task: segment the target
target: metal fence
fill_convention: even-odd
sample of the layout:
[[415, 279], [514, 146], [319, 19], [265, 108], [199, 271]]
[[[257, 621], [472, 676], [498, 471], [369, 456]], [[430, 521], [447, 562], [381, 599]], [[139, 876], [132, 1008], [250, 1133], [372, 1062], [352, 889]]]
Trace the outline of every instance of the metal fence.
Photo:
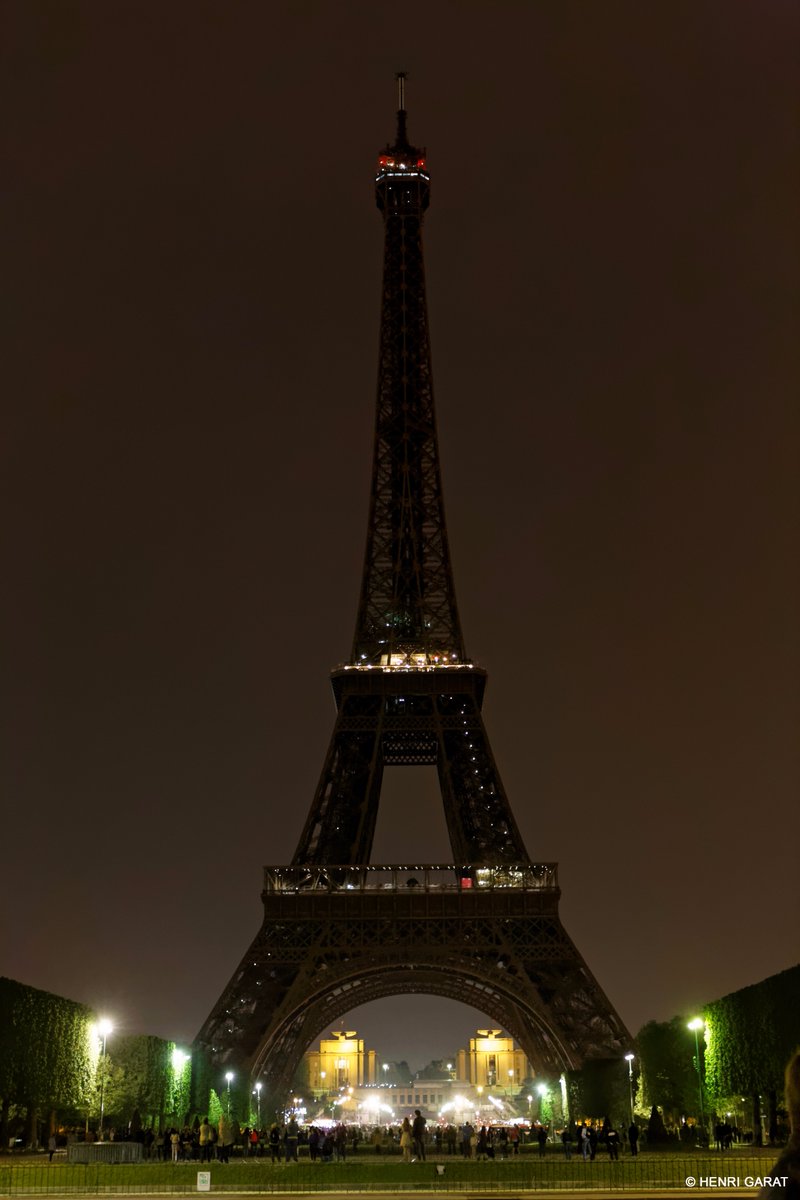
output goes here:
[[618, 1160], [540, 1159], [470, 1162], [449, 1159], [408, 1164], [398, 1162], [286, 1163], [273, 1164], [259, 1160], [233, 1162], [229, 1164], [169, 1163], [116, 1164], [35, 1161], [0, 1165], [0, 1196], [141, 1195], [187, 1195], [205, 1192], [246, 1194], [343, 1192], [363, 1194], [373, 1192], [473, 1192], [483, 1195], [496, 1192], [560, 1191], [663, 1192], [704, 1190], [754, 1192], [771, 1169], [771, 1157], [730, 1154], [679, 1157], [664, 1153]]

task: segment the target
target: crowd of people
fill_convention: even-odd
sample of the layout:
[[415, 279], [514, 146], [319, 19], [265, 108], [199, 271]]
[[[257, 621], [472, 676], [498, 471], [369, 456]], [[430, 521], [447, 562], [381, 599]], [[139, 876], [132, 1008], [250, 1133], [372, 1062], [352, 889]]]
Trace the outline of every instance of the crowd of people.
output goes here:
[[[494, 1125], [438, 1123], [431, 1127], [418, 1109], [412, 1117], [406, 1117], [399, 1126], [375, 1126], [371, 1128], [341, 1123], [300, 1125], [293, 1115], [284, 1123], [275, 1122], [263, 1128], [239, 1125], [237, 1121], [223, 1114], [216, 1123], [206, 1116], [182, 1127], [172, 1126], [159, 1132], [151, 1128], [124, 1131], [108, 1130], [109, 1140], [134, 1140], [142, 1143], [144, 1159], [180, 1162], [229, 1162], [232, 1156], [282, 1162], [297, 1162], [301, 1146], [304, 1158], [322, 1162], [341, 1162], [356, 1154], [392, 1155], [399, 1152], [404, 1162], [426, 1161], [428, 1152], [437, 1156], [451, 1155], [479, 1161], [517, 1157], [523, 1144], [536, 1144], [540, 1157], [561, 1146], [568, 1160], [575, 1146], [586, 1159], [594, 1160], [599, 1145], [605, 1147], [611, 1159], [619, 1156], [620, 1136], [607, 1120], [603, 1126], [569, 1126], [559, 1133], [546, 1126]], [[633, 1124], [625, 1137], [631, 1153], [637, 1154], [638, 1128]]]
[[[229, 1163], [232, 1157], [291, 1163], [302, 1157], [313, 1162], [343, 1162], [351, 1156], [400, 1154], [404, 1162], [425, 1162], [429, 1153], [438, 1157], [452, 1155], [479, 1162], [517, 1157], [522, 1146], [535, 1147], [539, 1157], [558, 1155], [570, 1160], [574, 1154], [591, 1163], [600, 1154], [616, 1161], [621, 1155], [635, 1157], [648, 1133], [634, 1122], [620, 1132], [607, 1117], [603, 1122], [578, 1122], [561, 1128], [537, 1124], [486, 1125], [467, 1121], [462, 1124], [436, 1122], [429, 1125], [419, 1108], [398, 1125], [365, 1126], [327, 1123], [302, 1125], [291, 1115], [285, 1122], [241, 1127], [236, 1120], [223, 1113], [215, 1123], [206, 1116], [182, 1127], [172, 1126], [160, 1132], [152, 1128], [107, 1131], [109, 1139], [141, 1142], [145, 1159], [176, 1162]], [[734, 1143], [745, 1140], [737, 1127], [718, 1122], [711, 1130], [716, 1150], [729, 1150]], [[695, 1126], [683, 1124], [674, 1137], [689, 1148], [708, 1148], [709, 1136]], [[51, 1161], [57, 1149], [83, 1136], [78, 1130], [51, 1135], [49, 1147]], [[93, 1141], [97, 1136], [92, 1130], [86, 1137]]]

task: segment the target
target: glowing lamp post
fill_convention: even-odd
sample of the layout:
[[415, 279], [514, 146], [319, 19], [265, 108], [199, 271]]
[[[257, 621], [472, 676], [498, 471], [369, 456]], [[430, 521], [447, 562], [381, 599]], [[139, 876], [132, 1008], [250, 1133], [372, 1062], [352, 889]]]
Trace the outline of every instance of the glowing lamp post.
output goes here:
[[694, 1032], [696, 1052], [695, 1055], [695, 1064], [698, 1080], [698, 1089], [701, 1124], [701, 1129], [705, 1130], [704, 1098], [703, 1097], [703, 1084], [699, 1048], [699, 1030], [704, 1029], [705, 1024], [702, 1018], [697, 1017], [688, 1022], [688, 1028]]
[[98, 1135], [98, 1139], [102, 1141], [104, 1114], [105, 1077], [107, 1064], [106, 1057], [106, 1048], [107, 1038], [113, 1030], [113, 1024], [107, 1019], [102, 1019], [98, 1025], [98, 1032], [102, 1040], [101, 1056], [100, 1065], [101, 1069], [100, 1074], [101, 1085], [100, 1096], [100, 1115]]
[[263, 1085], [260, 1081], [255, 1084], [255, 1090], [257, 1098], [257, 1109], [258, 1127], [261, 1128], [261, 1093]]
[[231, 1115], [231, 1081], [233, 1080], [234, 1076], [233, 1072], [228, 1071], [225, 1076], [227, 1087], [227, 1115], [229, 1119]]
[[632, 1065], [634, 1058], [634, 1053], [629, 1053], [624, 1056], [628, 1064], [629, 1091], [630, 1107], [630, 1121], [633, 1125], [634, 1115], [633, 1082], [633, 1074]]

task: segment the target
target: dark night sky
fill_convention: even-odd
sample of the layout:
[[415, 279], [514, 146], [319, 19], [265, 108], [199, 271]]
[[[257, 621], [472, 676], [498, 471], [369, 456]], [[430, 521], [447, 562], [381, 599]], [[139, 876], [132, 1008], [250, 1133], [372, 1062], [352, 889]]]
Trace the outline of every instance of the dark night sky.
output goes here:
[[[367, 520], [383, 230], [371, 191], [375, 157], [394, 130], [394, 70], [408, 69], [409, 136], [428, 147], [434, 198], [425, 229], [429, 299], [447, 513], [463, 624], [470, 653], [491, 672], [485, 712], [494, 751], [531, 857], [560, 862], [563, 922], [632, 1031], [785, 968], [798, 960], [796, 809], [800, 777], [798, 224], [797, 91], [800, 9], [788, 0], [357, 3], [19, 0], [1, 7], [0, 245], [2, 285], [2, 937], [0, 973], [91, 1003], [125, 1028], [184, 1039], [194, 1036], [260, 924], [261, 864], [289, 862], [309, 806], [334, 720], [327, 673], [350, 649]], [[441, 1000], [396, 998], [349, 1018], [381, 1055], [421, 1062], [453, 1051], [482, 1020]], [[443, 818], [428, 777], [398, 773], [389, 777], [374, 859], [448, 861]]]

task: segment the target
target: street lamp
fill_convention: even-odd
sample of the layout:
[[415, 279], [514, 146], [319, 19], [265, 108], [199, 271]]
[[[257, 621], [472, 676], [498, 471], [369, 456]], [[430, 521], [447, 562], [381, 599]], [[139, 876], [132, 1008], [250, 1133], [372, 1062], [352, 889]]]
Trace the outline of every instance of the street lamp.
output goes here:
[[705, 1132], [705, 1122], [702, 1074], [699, 1047], [699, 1030], [705, 1028], [705, 1023], [702, 1018], [698, 1017], [688, 1022], [688, 1028], [694, 1032], [696, 1049], [695, 1058], [695, 1064], [698, 1080], [698, 1090], [700, 1110], [701, 1128]]
[[263, 1085], [260, 1081], [255, 1084], [255, 1089], [257, 1097], [257, 1107], [258, 1127], [261, 1128], [261, 1093]]
[[230, 1120], [231, 1114], [231, 1082], [234, 1077], [234, 1073], [230, 1071], [226, 1073], [225, 1077], [227, 1084], [227, 1115]]
[[104, 1094], [106, 1065], [106, 1044], [108, 1035], [113, 1031], [113, 1026], [109, 1019], [102, 1019], [98, 1025], [98, 1031], [102, 1039], [101, 1060], [100, 1064], [101, 1072], [100, 1113], [98, 1140], [102, 1141], [102, 1135], [104, 1115]]
[[633, 1074], [632, 1065], [634, 1058], [634, 1053], [629, 1053], [624, 1056], [628, 1064], [629, 1091], [630, 1103], [630, 1123], [633, 1124], [634, 1118], [633, 1082]]

